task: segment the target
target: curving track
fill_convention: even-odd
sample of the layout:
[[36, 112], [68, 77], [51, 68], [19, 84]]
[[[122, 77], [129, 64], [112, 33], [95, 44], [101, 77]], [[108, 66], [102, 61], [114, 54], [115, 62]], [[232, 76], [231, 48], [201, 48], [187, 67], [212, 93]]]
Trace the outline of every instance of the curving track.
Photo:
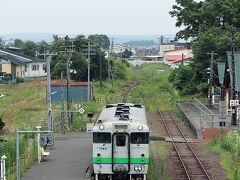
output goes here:
[[[177, 159], [178, 166], [179, 165], [177, 170], [175, 171], [179, 171], [180, 176], [179, 179], [198, 180], [211, 180], [211, 178], [198, 157], [195, 152], [191, 145], [187, 140], [183, 132], [177, 122], [175, 118], [171, 112], [158, 112], [159, 118], [163, 123], [168, 135], [171, 139], [172, 144], [175, 152], [171, 154]], [[174, 137], [180, 137], [183, 139], [183, 143], [177, 143], [174, 141]]]
[[127, 103], [128, 97], [128, 95], [131, 90], [132, 89], [137, 86], [142, 82], [138, 81], [135, 81], [137, 82], [134, 82], [127, 87], [125, 89], [123, 95], [122, 101], [123, 103]]

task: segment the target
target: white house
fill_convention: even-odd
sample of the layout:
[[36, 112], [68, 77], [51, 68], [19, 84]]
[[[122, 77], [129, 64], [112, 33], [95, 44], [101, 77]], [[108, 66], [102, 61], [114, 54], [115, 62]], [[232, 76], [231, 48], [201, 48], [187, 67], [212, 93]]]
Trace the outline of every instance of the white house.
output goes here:
[[114, 44], [113, 47], [113, 52], [116, 53], [121, 53], [125, 50], [128, 49], [126, 50], [132, 51], [133, 54], [136, 54], [136, 50], [133, 48], [129, 48], [131, 47], [124, 46], [120, 44]]
[[4, 49], [5, 50], [0, 50], [0, 56], [1, 64], [0, 71], [3, 73], [10, 73], [17, 77], [27, 78], [44, 77], [47, 75], [45, 66], [45, 60], [31, 57], [23, 56], [20, 54], [16, 52]]
[[29, 78], [42, 77], [46, 77], [47, 75], [46, 69], [46, 65], [45, 61], [41, 60], [39, 61], [35, 60], [31, 62], [27, 64], [26, 63], [25, 70], [25, 78]]
[[164, 57], [164, 52], [167, 51], [171, 50], [175, 50], [175, 44], [160, 44], [159, 56], [160, 55], [162, 57]]

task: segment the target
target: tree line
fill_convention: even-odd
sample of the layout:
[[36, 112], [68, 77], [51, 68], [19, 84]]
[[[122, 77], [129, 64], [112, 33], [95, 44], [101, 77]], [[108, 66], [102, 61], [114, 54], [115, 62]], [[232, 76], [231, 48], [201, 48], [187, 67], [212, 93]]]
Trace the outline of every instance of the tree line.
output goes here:
[[[91, 44], [91, 76], [91, 80], [99, 80], [100, 62], [100, 58], [102, 62], [102, 80], [106, 79], [108, 76], [108, 69], [107, 71], [108, 62], [105, 56], [105, 52], [109, 49], [110, 43], [109, 39], [106, 35], [100, 34], [96, 34], [94, 35], [90, 35], [87, 37], [83, 35], [78, 35], [72, 39], [74, 43], [74, 51], [71, 58], [70, 62], [71, 76], [71, 80], [80, 81], [87, 81], [87, 51], [88, 47], [87, 47], [89, 40]], [[33, 41], [28, 40], [23, 42], [21, 39], [16, 39], [11, 43], [7, 45], [12, 46], [19, 49], [14, 50], [24, 55], [32, 57], [36, 57], [36, 50], [40, 53], [44, 53], [44, 50], [49, 50], [53, 52], [57, 52], [57, 56], [52, 57], [51, 68], [51, 74], [54, 79], [59, 79], [61, 76], [61, 72], [63, 72], [63, 75], [66, 76], [66, 57], [63, 51], [64, 39], [57, 35], [53, 35], [53, 41], [50, 43], [43, 41], [36, 43]], [[0, 45], [3, 49], [3, 42], [0, 38]], [[113, 61], [110, 60], [112, 65]], [[38, 58], [44, 58], [43, 56]]]
[[240, 28], [240, 1], [236, 0], [207, 0], [198, 2], [194, 0], [176, 0], [176, 5], [173, 6], [169, 14], [177, 19], [176, 26], [183, 28], [176, 35], [176, 39], [180, 39], [191, 40], [191, 44], [193, 51], [192, 65], [185, 67], [181, 67], [173, 71], [170, 79], [183, 94], [195, 93], [197, 92], [206, 93], [208, 85], [206, 80], [210, 77], [206, 69], [210, 67], [210, 56], [206, 54], [214, 50], [214, 52], [218, 53], [214, 63], [215, 77], [214, 82], [218, 84], [216, 68], [216, 62], [225, 62], [227, 59], [226, 51], [231, 51], [231, 43], [230, 43], [232, 31], [235, 31], [237, 41], [240, 41], [240, 36], [239, 32]]

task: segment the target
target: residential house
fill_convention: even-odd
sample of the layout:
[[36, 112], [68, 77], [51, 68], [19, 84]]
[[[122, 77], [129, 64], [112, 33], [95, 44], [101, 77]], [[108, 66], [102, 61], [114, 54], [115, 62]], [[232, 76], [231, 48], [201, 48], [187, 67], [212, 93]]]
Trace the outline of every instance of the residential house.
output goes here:
[[47, 75], [46, 70], [45, 60], [43, 59], [39, 59], [31, 57], [25, 56], [17, 52], [16, 52], [9, 50], [4, 49], [0, 50], [0, 72], [5, 73], [10, 73], [17, 77], [26, 78], [24, 79], [39, 77], [44, 77]]
[[170, 43], [166, 43], [164, 44], [160, 44], [159, 56], [160, 55], [162, 57], [164, 57], [164, 52], [167, 51], [171, 50], [175, 50], [175, 42], [174, 44]]
[[192, 49], [186, 48], [179, 48], [177, 49], [164, 51], [164, 57], [163, 62], [171, 66], [171, 68], [178, 68], [181, 64], [184, 65], [188, 65], [192, 62], [191, 61], [192, 56], [193, 58]]
[[118, 44], [114, 44], [113, 47], [113, 52], [118, 54], [121, 53], [127, 49], [127, 50], [132, 51], [133, 54], [136, 54], [136, 50], [133, 48], [128, 47], [123, 45]]
[[25, 76], [25, 65], [31, 60], [23, 59], [19, 58], [11, 55], [5, 52], [0, 50], [0, 63], [1, 61], [0, 71], [4, 73], [13, 74], [15, 78], [16, 77], [20, 77], [24, 78]]

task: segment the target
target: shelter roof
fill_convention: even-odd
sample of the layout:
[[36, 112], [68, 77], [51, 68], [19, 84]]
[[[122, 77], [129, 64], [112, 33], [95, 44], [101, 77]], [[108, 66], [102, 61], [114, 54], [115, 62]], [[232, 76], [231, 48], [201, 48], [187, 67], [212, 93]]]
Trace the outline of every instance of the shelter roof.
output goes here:
[[[88, 86], [88, 82], [72, 82], [74, 81], [70, 82], [70, 86]], [[65, 82], [67, 81], [63, 82], [63, 85], [60, 81], [56, 81], [52, 83], [51, 82], [51, 86], [66, 86], [67, 84], [67, 82]], [[92, 82], [90, 82], [90, 85], [92, 85]]]

